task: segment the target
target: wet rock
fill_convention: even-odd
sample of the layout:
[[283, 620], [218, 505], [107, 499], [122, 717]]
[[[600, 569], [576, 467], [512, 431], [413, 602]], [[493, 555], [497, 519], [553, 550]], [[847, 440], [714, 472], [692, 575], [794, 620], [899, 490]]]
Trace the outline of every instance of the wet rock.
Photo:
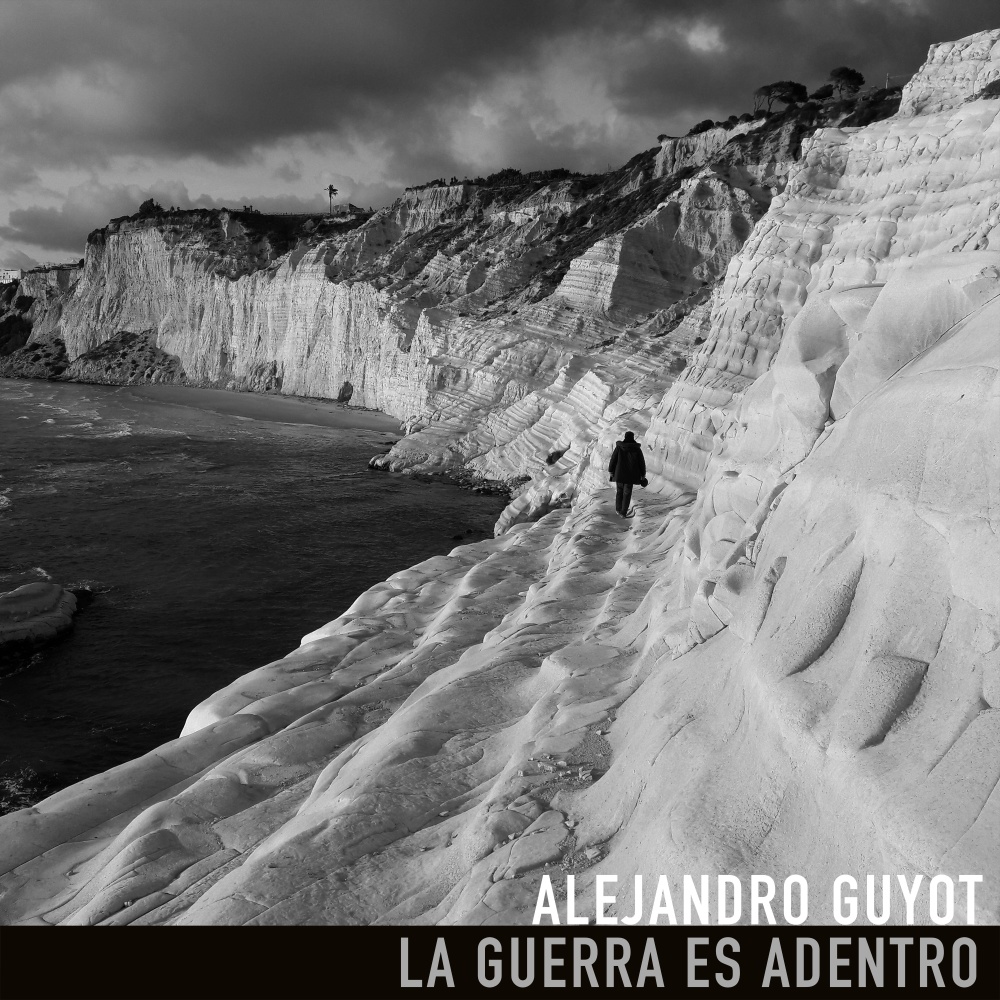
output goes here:
[[0, 594], [0, 649], [17, 645], [37, 645], [52, 640], [71, 627], [74, 614], [77, 608], [77, 597], [57, 584], [39, 582], [26, 584], [6, 593]]

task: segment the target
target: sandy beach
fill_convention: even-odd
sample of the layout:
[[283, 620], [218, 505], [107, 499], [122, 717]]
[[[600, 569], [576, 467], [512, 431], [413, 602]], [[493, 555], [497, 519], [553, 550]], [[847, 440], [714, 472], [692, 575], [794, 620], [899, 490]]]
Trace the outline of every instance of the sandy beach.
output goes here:
[[331, 400], [231, 391], [217, 389], [166, 385], [125, 386], [121, 391], [139, 399], [160, 403], [198, 408], [228, 415], [288, 424], [307, 424], [331, 428], [357, 428], [383, 431], [396, 434], [400, 433], [399, 420], [378, 411], [349, 407]]

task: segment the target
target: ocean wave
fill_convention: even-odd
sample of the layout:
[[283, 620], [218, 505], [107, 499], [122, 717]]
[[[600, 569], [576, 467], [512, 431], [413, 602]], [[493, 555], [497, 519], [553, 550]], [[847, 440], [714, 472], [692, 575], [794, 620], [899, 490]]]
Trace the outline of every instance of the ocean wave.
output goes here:
[[[78, 439], [82, 440], [111, 439], [133, 436], [135, 432], [133, 426], [125, 422], [103, 423], [99, 428], [95, 428], [94, 423], [88, 421], [83, 423], [67, 424], [63, 425], [63, 429], [67, 431], [74, 431], [78, 433], [62, 433], [54, 435], [57, 439]], [[44, 423], [55, 423], [50, 420]]]
[[[81, 433], [63, 433], [55, 436], [60, 439], [72, 438], [73, 439], [89, 439], [96, 435]], [[66, 430], [83, 430], [87, 431], [93, 429], [93, 423], [89, 422], [85, 422], [80, 424], [72, 424], [66, 425]]]
[[33, 398], [31, 387], [18, 383], [9, 383], [4, 380], [0, 379], [0, 400], [9, 401], [23, 401]]
[[139, 428], [136, 433], [159, 436], [170, 437], [184, 437], [190, 439], [190, 435], [183, 430], [157, 427], [150, 426], [145, 428]]
[[20, 566], [11, 568], [0, 573], [0, 585], [8, 589], [14, 589], [27, 583], [39, 580], [52, 581], [52, 576], [42, 567], [31, 567], [21, 564]]
[[126, 424], [112, 431], [101, 433], [97, 433], [89, 436], [96, 438], [109, 439], [133, 436], [133, 429], [131, 425]]
[[[35, 666], [42, 661], [42, 653], [38, 652], [33, 653], [20, 653], [14, 652], [8, 655], [0, 674], [0, 683]], [[0, 779], [0, 793], [4, 791], [4, 780]], [[0, 795], [0, 803], [2, 803], [2, 793]]]
[[27, 496], [50, 496], [56, 494], [58, 491], [54, 485], [46, 483], [21, 483], [16, 488], [16, 494], [19, 498]]
[[66, 589], [71, 591], [86, 590], [94, 594], [105, 594], [111, 592], [113, 588], [112, 585], [104, 582], [85, 578], [80, 580], [73, 581], [65, 584]]

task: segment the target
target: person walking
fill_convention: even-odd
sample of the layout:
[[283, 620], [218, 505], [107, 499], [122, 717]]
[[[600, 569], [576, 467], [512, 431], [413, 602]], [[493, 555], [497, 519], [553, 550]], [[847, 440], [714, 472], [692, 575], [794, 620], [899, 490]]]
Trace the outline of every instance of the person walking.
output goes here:
[[609, 463], [609, 480], [617, 483], [616, 502], [616, 512], [623, 517], [627, 517], [634, 485], [647, 486], [645, 461], [640, 444], [635, 441], [633, 432], [627, 430], [622, 441], [617, 441]]

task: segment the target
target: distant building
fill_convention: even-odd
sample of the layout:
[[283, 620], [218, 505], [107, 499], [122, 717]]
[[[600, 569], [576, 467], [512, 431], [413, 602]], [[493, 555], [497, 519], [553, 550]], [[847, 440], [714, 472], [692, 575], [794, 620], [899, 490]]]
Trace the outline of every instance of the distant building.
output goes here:
[[0, 283], [5, 283], [18, 282], [22, 279], [24, 272], [22, 269], [0, 269]]

